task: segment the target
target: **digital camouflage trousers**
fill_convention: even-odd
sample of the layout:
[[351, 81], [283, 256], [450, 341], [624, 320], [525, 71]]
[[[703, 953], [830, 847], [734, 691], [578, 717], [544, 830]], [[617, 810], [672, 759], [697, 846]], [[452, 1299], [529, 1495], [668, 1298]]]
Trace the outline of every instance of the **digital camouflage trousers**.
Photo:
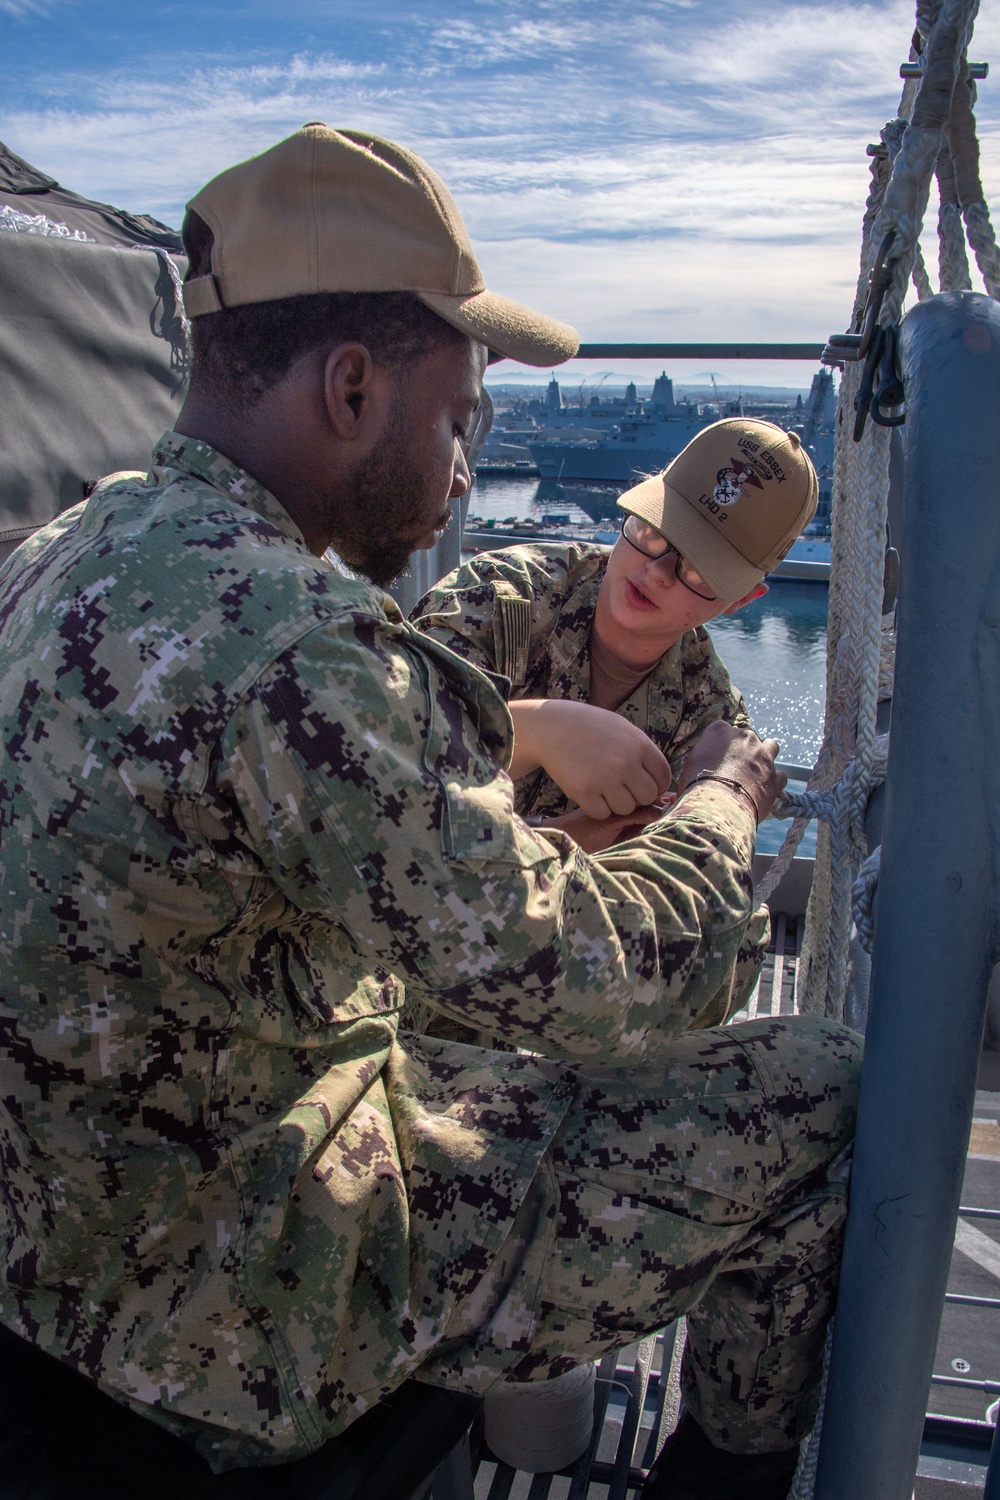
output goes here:
[[665, 1058], [625, 1069], [581, 1066], [579, 1095], [554, 1139], [502, 1251], [472, 1297], [461, 1302], [436, 1353], [419, 1374], [424, 1381], [482, 1392], [498, 1379], [542, 1380], [651, 1333], [686, 1313], [688, 1337], [682, 1369], [683, 1402], [716, 1445], [743, 1454], [789, 1448], [809, 1431], [817, 1406], [825, 1331], [836, 1297], [860, 1070], [861, 1038], [844, 1028], [809, 1016], [751, 1022], [679, 1037]]

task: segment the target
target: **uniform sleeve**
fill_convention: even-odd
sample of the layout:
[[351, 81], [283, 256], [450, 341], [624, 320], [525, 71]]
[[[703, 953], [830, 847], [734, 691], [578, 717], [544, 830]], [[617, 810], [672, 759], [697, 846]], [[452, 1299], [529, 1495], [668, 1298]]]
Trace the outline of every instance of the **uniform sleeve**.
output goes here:
[[483, 669], [503, 673], [503, 641], [498, 626], [498, 598], [524, 600], [530, 606], [533, 596], [533, 581], [530, 565], [520, 549], [512, 548], [500, 552], [479, 554], [445, 576], [425, 595], [412, 612], [411, 618], [416, 627]]
[[514, 689], [523, 686], [530, 662], [547, 644], [570, 590], [600, 565], [608, 549], [553, 543], [517, 546], [492, 553], [479, 553], [436, 584], [416, 606], [410, 617], [417, 628], [481, 668], [507, 677]]
[[650, 1056], [694, 1022], [731, 970], [750, 912], [753, 821], [741, 800], [719, 784], [705, 783], [685, 795], [677, 815], [665, 817], [631, 843], [588, 859], [570, 839], [530, 829], [513, 814], [512, 783], [479, 738], [461, 695], [412, 632], [402, 639], [384, 621], [364, 617], [318, 630], [272, 665], [230, 721], [219, 749], [227, 785], [267, 874], [295, 907], [333, 925], [356, 959], [396, 974], [415, 999], [461, 1023], [551, 1056], [614, 1060]]
[[699, 629], [686, 638], [682, 666], [684, 705], [681, 720], [667, 754], [675, 780], [679, 777], [691, 748], [708, 725], [719, 720], [744, 728], [753, 728], [742, 694], [732, 683], [727, 669], [715, 650], [707, 631]]
[[766, 907], [760, 907], [751, 917], [738, 951], [734, 969], [692, 1025], [691, 1029], [702, 1029], [722, 1025], [746, 1006], [759, 980], [770, 937], [770, 915]]

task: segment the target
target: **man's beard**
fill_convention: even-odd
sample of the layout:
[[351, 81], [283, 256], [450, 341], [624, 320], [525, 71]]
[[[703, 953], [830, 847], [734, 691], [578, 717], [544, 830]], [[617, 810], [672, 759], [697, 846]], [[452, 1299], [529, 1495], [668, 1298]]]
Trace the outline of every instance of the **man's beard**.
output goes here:
[[422, 525], [424, 534], [441, 522], [449, 507], [443, 499], [440, 515], [423, 518], [419, 479], [405, 436], [405, 411], [398, 406], [391, 425], [370, 454], [359, 461], [354, 471], [350, 493], [340, 508], [333, 544], [345, 563], [381, 588], [387, 588], [405, 571], [414, 550], [413, 542], [401, 536], [412, 537], [416, 528]]

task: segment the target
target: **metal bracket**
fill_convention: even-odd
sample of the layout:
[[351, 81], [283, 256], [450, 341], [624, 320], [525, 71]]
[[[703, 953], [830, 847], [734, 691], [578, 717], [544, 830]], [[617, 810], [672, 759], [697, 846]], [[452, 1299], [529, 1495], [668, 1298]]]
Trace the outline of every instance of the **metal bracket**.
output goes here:
[[868, 353], [860, 387], [855, 402], [856, 417], [853, 434], [854, 442], [860, 442], [869, 415], [877, 425], [888, 427], [901, 426], [905, 421], [905, 413], [897, 410], [904, 402], [904, 391], [896, 366], [896, 325], [879, 325], [876, 329]]
[[821, 363], [832, 366], [843, 368], [847, 362], [855, 362], [859, 357], [858, 351], [860, 347], [861, 339], [860, 334], [834, 334], [829, 337], [821, 357]]
[[843, 368], [849, 362], [866, 361], [861, 384], [855, 404], [856, 416], [853, 439], [860, 442], [869, 415], [881, 426], [899, 426], [905, 421], [905, 414], [896, 410], [904, 403], [904, 392], [896, 367], [896, 331], [894, 326], [880, 325], [879, 319], [886, 294], [893, 281], [896, 263], [888, 258], [895, 232], [891, 230], [884, 237], [869, 278], [869, 291], [862, 317], [861, 333], [831, 334], [822, 355], [822, 363]]
[[[899, 77], [903, 80], [923, 77], [924, 65], [922, 60], [901, 63], [899, 71]], [[985, 80], [989, 73], [989, 62], [969, 62], [966, 69], [968, 77], [977, 80]]]
[[876, 424], [886, 427], [901, 426], [905, 421], [905, 411], [901, 411], [905, 401], [905, 391], [899, 374], [896, 355], [897, 343], [897, 326], [891, 324], [882, 326], [882, 345], [877, 362], [877, 382], [869, 406], [869, 413]]

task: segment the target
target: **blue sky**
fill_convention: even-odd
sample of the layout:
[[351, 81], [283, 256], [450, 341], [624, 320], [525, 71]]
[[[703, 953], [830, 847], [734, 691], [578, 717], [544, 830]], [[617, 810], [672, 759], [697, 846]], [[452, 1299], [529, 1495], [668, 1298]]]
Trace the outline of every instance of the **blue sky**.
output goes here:
[[[864, 146], [896, 110], [914, 12], [912, 0], [474, 0], [447, 8], [438, 0], [293, 0], [214, 4], [209, 0], [0, 0], [0, 54], [4, 59], [0, 139], [71, 188], [179, 224], [186, 198], [214, 172], [267, 146], [311, 118], [374, 129], [418, 149], [442, 174], [460, 203], [490, 286], [574, 323], [587, 340], [817, 340], [844, 327], [853, 293], [868, 169]], [[972, 52], [998, 65], [980, 89], [979, 118], [987, 199], [1000, 191], [1000, 6], [985, 0]], [[720, 365], [723, 377], [808, 383], [808, 368]], [[703, 363], [672, 370], [679, 380], [700, 373]]]

